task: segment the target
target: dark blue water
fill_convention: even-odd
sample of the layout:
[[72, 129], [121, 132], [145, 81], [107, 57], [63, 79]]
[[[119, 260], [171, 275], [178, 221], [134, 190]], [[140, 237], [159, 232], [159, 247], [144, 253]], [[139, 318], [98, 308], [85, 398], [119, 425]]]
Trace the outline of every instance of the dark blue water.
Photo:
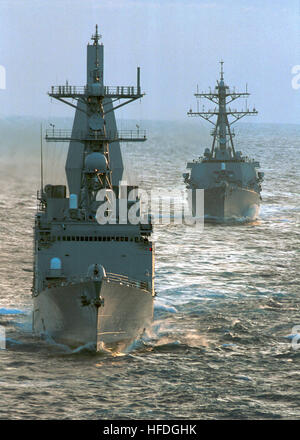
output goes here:
[[[263, 199], [259, 220], [252, 224], [220, 225], [206, 225], [203, 231], [183, 225], [156, 225], [154, 235], [156, 246], [156, 290], [155, 317], [152, 329], [126, 353], [93, 353], [89, 345], [73, 351], [50, 340], [40, 340], [31, 333], [32, 228], [35, 207], [35, 192], [38, 186], [38, 138], [30, 143], [30, 133], [22, 148], [13, 141], [8, 152], [2, 140], [0, 166], [1, 191], [0, 208], [0, 325], [6, 329], [6, 350], [0, 350], [0, 418], [99, 419], [122, 418], [143, 419], [216, 419], [299, 418], [299, 376], [300, 350], [292, 348], [293, 327], [300, 324], [299, 274], [300, 176], [300, 126], [282, 125], [240, 124], [236, 138], [236, 148], [259, 161], [265, 174], [262, 195]], [[171, 189], [185, 190], [182, 178], [186, 162], [199, 156], [210, 141], [206, 130], [194, 123], [148, 123], [150, 134], [147, 144], [123, 146], [123, 152], [135, 173], [139, 173], [144, 189], [154, 188], [164, 195]], [[59, 162], [65, 153], [58, 146], [52, 163]]]

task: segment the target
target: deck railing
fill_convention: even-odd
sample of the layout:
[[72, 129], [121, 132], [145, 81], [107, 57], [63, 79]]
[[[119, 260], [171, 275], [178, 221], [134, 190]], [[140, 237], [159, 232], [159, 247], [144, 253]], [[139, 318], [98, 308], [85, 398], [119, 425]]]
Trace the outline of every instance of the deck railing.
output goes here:
[[[50, 273], [43, 283], [42, 289], [69, 286], [81, 283], [93, 281], [101, 281], [103, 280], [109, 283], [115, 283], [121, 285], [138, 288], [144, 290], [151, 291], [152, 287], [150, 282], [143, 281], [130, 278], [124, 275], [117, 274], [113, 273], [106, 273], [106, 276], [102, 278], [97, 278], [99, 277], [84, 275], [80, 276], [66, 276], [62, 275], [58, 277], [52, 277]], [[34, 296], [37, 294], [36, 291]]]
[[52, 86], [49, 95], [56, 97], [88, 96], [92, 96], [115, 97], [119, 96], [122, 97], [138, 97], [143, 95], [139, 87], [129, 86], [100, 86], [98, 83], [90, 85], [84, 86], [60, 85], [62, 86]]
[[77, 141], [107, 141], [111, 142], [118, 141], [141, 141], [146, 140], [146, 130], [130, 130], [108, 131], [104, 134], [103, 132], [97, 131], [99, 132], [88, 133], [84, 131], [77, 130], [63, 129], [47, 129], [46, 132], [45, 138], [47, 141], [58, 142], [67, 142], [72, 140]]

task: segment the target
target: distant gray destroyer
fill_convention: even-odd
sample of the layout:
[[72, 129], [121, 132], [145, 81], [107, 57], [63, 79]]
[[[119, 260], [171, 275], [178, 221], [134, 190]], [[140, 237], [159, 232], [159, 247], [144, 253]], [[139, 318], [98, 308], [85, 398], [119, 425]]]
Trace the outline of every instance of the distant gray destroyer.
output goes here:
[[[190, 172], [183, 175], [187, 187], [194, 193], [196, 189], [204, 189], [204, 211], [205, 221], [224, 221], [236, 219], [254, 220], [258, 215], [261, 198], [260, 194], [263, 177], [263, 173], [256, 170], [260, 166], [258, 162], [242, 156], [241, 151], [235, 151], [233, 140], [234, 133], [230, 126], [245, 115], [257, 115], [255, 107], [251, 111], [247, 108], [243, 111], [231, 109], [228, 105], [239, 98], [249, 96], [249, 92], [237, 92], [231, 89], [224, 83], [223, 61], [221, 61], [221, 69], [220, 78], [213, 92], [205, 93], [195, 93], [196, 98], [205, 98], [216, 104], [215, 108], [207, 111], [189, 111], [188, 115], [201, 117], [214, 125], [212, 132], [213, 139], [212, 148], [205, 148], [204, 156], [186, 165]], [[193, 212], [195, 212], [195, 197], [193, 193]], [[229, 115], [232, 119], [228, 120]]]
[[[75, 116], [72, 130], [52, 129], [46, 131], [46, 140], [50, 142], [69, 142], [66, 170], [69, 196], [65, 185], [42, 185], [38, 193], [39, 207], [35, 220], [35, 238], [33, 296], [33, 330], [39, 334], [47, 334], [57, 342], [76, 347], [90, 343], [98, 350], [102, 348], [119, 349], [126, 347], [139, 337], [152, 321], [154, 292], [154, 257], [153, 244], [149, 240], [152, 230], [151, 220], [145, 219], [134, 222], [128, 220], [128, 208], [133, 207], [138, 213], [139, 200], [136, 186], [129, 183], [130, 176], [125, 175], [119, 142], [145, 141], [146, 136], [143, 130], [117, 131], [114, 110], [143, 96], [140, 85], [140, 68], [137, 69], [137, 86], [104, 86], [103, 75], [103, 62], [104, 50], [96, 25], [96, 31], [87, 47], [87, 84], [81, 87], [66, 85], [52, 87], [49, 93], [51, 97], [76, 108]], [[136, 194], [136, 198], [132, 197], [132, 191]]]

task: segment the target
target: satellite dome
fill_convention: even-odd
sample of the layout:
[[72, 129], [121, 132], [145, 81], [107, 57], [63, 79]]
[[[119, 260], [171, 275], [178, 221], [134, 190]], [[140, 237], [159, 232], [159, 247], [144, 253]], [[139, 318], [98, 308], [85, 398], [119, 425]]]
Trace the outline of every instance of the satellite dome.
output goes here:
[[85, 160], [85, 167], [86, 171], [90, 172], [94, 172], [96, 171], [102, 173], [106, 172], [107, 168], [107, 162], [106, 158], [103, 154], [98, 152], [95, 152], [88, 155]]

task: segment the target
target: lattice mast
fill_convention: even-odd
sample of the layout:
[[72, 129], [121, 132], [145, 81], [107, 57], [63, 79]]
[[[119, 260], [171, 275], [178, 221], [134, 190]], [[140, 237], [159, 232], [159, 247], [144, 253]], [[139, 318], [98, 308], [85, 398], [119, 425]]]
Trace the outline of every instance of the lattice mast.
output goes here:
[[[225, 84], [224, 79], [223, 61], [220, 61], [221, 68], [220, 73], [220, 80], [217, 80], [217, 84], [213, 93], [210, 89], [209, 93], [204, 92], [200, 93], [198, 91], [194, 95], [198, 100], [204, 98], [218, 105], [213, 109], [199, 111], [199, 100], [197, 106], [197, 111], [193, 112], [191, 108], [188, 113], [188, 116], [199, 116], [214, 125], [214, 128], [211, 132], [213, 139], [211, 154], [213, 156], [217, 142], [220, 152], [224, 153], [227, 149], [228, 139], [230, 156], [235, 156], [235, 152], [233, 140], [234, 132], [231, 128], [231, 125], [243, 117], [249, 115], [255, 115], [258, 113], [255, 107], [251, 111], [247, 106], [247, 99], [246, 102], [246, 110], [241, 110], [231, 109], [228, 105], [237, 99], [242, 97], [246, 98], [250, 95], [247, 90], [247, 85], [245, 92], [236, 92], [234, 89], [232, 90]], [[228, 117], [234, 118], [230, 122]], [[212, 119], [216, 116], [216, 120]]]

